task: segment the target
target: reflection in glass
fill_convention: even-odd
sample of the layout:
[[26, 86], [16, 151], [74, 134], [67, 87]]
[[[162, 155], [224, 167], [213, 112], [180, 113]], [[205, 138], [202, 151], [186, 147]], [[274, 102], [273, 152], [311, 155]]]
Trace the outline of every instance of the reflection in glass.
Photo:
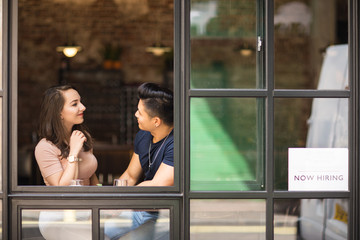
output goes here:
[[257, 15], [256, 10], [256, 1], [208, 0], [192, 0], [190, 13], [191, 33], [191, 87], [196, 88], [252, 88], [261, 87], [256, 79], [256, 44], [257, 38], [256, 19]]
[[200, 200], [190, 200], [190, 236], [191, 240], [198, 240], [202, 239], [211, 240], [225, 239], [229, 240], [248, 239], [266, 239], [265, 234], [265, 200], [223, 200], [215, 199], [207, 200], [204, 199]]
[[345, 240], [347, 239], [347, 235], [349, 207], [347, 199], [287, 199], [283, 200], [275, 200], [274, 205], [274, 239], [279, 240], [315, 239], [340, 239]]
[[[296, 0], [274, 0], [274, 14], [275, 60], [275, 88], [300, 89], [313, 89], [317, 88], [322, 65], [324, 61], [324, 56], [327, 51], [329, 46], [338, 45], [347, 45], [348, 41], [348, 1], [342, 1]], [[342, 69], [338, 72], [342, 74], [347, 71], [347, 56], [342, 60], [343, 64], [334, 66], [344, 66], [346, 70]], [[330, 85], [326, 89], [333, 89]]]
[[22, 213], [21, 233], [22, 239], [42, 239], [42, 237], [48, 240], [55, 239], [59, 239], [56, 237], [60, 236], [63, 237], [60, 239], [67, 239], [88, 240], [92, 239], [92, 233], [91, 210], [62, 210], [58, 209], [56, 210], [22, 210], [21, 215]]
[[295, 147], [322, 148], [348, 148], [348, 99], [344, 98], [327, 98], [301, 99], [293, 98], [291, 99], [275, 99], [275, 108], [274, 141], [275, 177], [275, 188], [279, 190], [287, 190], [288, 156], [288, 148]]
[[263, 128], [264, 124], [263, 119], [263, 99], [247, 98], [191, 98], [190, 129], [190, 154], [191, 190], [204, 191], [210, 190], [211, 191], [219, 190], [232, 191], [259, 190], [263, 188]]
[[167, 240], [165, 239], [170, 239], [170, 211], [167, 209], [154, 210], [154, 209], [133, 210], [125, 209], [112, 209], [108, 210], [100, 210], [100, 223], [101, 235], [100, 239], [118, 239], [123, 237], [127, 239], [145, 240], [160, 239]]

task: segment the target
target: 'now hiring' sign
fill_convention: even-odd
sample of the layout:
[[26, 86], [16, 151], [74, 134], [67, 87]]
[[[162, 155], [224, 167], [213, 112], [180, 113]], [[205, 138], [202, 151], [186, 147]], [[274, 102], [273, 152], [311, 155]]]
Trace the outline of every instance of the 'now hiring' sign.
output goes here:
[[288, 153], [288, 191], [348, 191], [348, 148], [289, 148]]

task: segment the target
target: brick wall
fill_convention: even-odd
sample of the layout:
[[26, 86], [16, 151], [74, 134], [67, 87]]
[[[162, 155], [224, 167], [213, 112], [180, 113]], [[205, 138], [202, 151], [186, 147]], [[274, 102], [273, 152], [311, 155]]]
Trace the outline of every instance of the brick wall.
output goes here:
[[[33, 133], [36, 128], [41, 96], [45, 89], [59, 82], [59, 70], [63, 61], [63, 57], [61, 53], [56, 52], [56, 47], [68, 43], [80, 45], [83, 49], [80, 53], [70, 60], [70, 70], [92, 71], [103, 68], [104, 56], [104, 46], [108, 44], [123, 46], [121, 58], [122, 65], [121, 72], [123, 76], [121, 80], [121, 85], [125, 85], [148, 81], [162, 83], [164, 72], [164, 57], [158, 57], [146, 52], [146, 48], [161, 39], [162, 43], [168, 46], [173, 46], [173, 0], [93, 0], [89, 1], [63, 0], [50, 1], [44, 0], [19, 0], [19, 25], [18, 60], [19, 101], [18, 106], [19, 146], [32, 143]], [[114, 130], [106, 127], [98, 126], [97, 128], [109, 133], [95, 131], [93, 135], [100, 140], [109, 141]], [[119, 117], [111, 114], [106, 117], [117, 121]], [[85, 95], [93, 95], [90, 91]], [[89, 112], [93, 111], [87, 106]], [[97, 123], [101, 126], [101, 120]]]

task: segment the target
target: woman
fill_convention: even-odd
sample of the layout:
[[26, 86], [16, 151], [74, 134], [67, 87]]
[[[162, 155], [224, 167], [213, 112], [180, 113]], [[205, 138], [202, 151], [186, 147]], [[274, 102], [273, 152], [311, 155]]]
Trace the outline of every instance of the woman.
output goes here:
[[[48, 186], [66, 186], [70, 185], [72, 180], [79, 179], [83, 180], [83, 185], [95, 185], [99, 183], [95, 173], [97, 166], [97, 161], [92, 152], [92, 139], [89, 133], [83, 127], [85, 106], [81, 102], [80, 94], [73, 87], [65, 85], [61, 86], [53, 87], [45, 91], [41, 108], [39, 124], [39, 132], [40, 140], [35, 149], [35, 156], [45, 183]], [[91, 216], [89, 212], [70, 210], [45, 210], [40, 212], [39, 219], [39, 229], [44, 238], [48, 240], [91, 239], [91, 224], [82, 224], [89, 220]], [[73, 216], [69, 222], [69, 213]], [[74, 222], [79, 224], [74, 226]]]
[[85, 106], [81, 102], [80, 94], [72, 86], [64, 85], [50, 88], [45, 92], [41, 108], [39, 124], [39, 132], [40, 140], [35, 149], [35, 156], [45, 183], [48, 186], [68, 186], [75, 179], [82, 179], [85, 185], [95, 185], [99, 183], [95, 173], [97, 166], [97, 161], [92, 152], [92, 139], [89, 133], [83, 127]]

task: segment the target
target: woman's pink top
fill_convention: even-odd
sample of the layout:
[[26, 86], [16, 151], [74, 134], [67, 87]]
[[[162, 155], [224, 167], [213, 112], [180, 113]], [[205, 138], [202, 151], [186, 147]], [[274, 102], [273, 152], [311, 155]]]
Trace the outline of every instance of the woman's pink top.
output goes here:
[[[60, 156], [61, 151], [51, 142], [43, 138], [37, 145], [35, 149], [35, 157], [46, 185], [50, 185], [46, 180], [46, 178], [54, 174], [65, 170], [68, 163], [67, 159]], [[95, 156], [89, 151], [87, 152], [81, 151], [78, 156], [82, 161], [78, 163], [79, 167], [78, 178], [84, 180], [84, 185], [90, 185], [90, 180], [91, 176], [95, 173], [98, 164]]]

